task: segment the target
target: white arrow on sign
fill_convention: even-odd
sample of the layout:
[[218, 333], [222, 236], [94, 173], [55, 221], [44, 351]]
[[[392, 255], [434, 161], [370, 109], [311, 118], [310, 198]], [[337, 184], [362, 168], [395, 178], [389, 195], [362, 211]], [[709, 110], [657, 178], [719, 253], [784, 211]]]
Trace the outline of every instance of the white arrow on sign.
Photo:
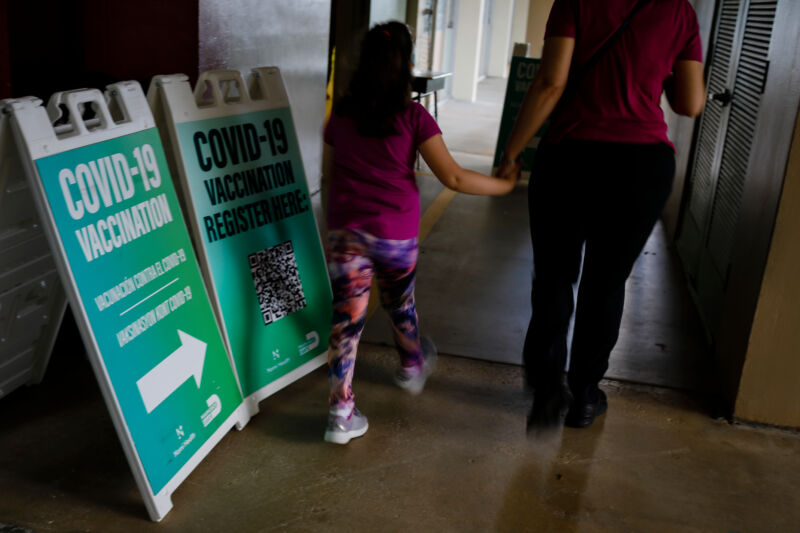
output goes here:
[[177, 329], [181, 342], [181, 346], [162, 361], [158, 365], [136, 382], [143, 400], [147, 413], [151, 412], [193, 375], [198, 388], [200, 387], [207, 344]]

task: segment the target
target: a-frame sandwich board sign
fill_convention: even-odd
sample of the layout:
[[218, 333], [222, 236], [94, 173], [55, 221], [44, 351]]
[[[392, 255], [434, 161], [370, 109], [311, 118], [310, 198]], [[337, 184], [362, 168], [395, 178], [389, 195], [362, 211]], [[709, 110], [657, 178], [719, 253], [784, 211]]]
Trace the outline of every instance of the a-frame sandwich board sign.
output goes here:
[[331, 290], [288, 97], [279, 69], [275, 67], [253, 68], [246, 83], [239, 70], [203, 72], [193, 92], [186, 75], [155, 76], [147, 95], [172, 165], [185, 206], [200, 263], [207, 280], [247, 403], [255, 413], [259, 401], [326, 363], [331, 311]]
[[[171, 495], [177, 487], [234, 425], [240, 428], [249, 420], [195, 257], [151, 113], [140, 85], [134, 81], [111, 85], [106, 95], [95, 89], [55, 93], [45, 109], [37, 98], [5, 100], [3, 112], [7, 113], [61, 277], [112, 420], [151, 518], [159, 521], [172, 508]], [[83, 120], [89, 108], [96, 118]]]

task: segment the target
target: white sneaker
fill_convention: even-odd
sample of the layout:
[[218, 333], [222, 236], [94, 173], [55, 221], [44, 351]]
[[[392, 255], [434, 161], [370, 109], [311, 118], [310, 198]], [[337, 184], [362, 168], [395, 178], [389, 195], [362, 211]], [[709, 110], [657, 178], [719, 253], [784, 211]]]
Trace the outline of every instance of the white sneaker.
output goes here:
[[368, 423], [367, 419], [355, 406], [348, 417], [340, 416], [333, 414], [329, 414], [328, 425], [324, 437], [324, 441], [339, 444], [346, 444], [353, 438], [359, 437], [365, 434], [368, 428]]
[[399, 369], [394, 378], [395, 383], [401, 388], [413, 395], [418, 395], [423, 391], [427, 378], [433, 373], [436, 367], [438, 356], [436, 347], [432, 340], [428, 337], [421, 337], [420, 341], [423, 358], [423, 369], [419, 374], [413, 375], [409, 375], [404, 368]]

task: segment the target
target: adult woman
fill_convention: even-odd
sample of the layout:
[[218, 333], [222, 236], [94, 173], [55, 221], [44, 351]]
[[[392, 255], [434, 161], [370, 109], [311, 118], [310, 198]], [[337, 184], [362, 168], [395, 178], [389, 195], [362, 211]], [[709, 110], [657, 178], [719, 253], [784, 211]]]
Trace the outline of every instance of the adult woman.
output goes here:
[[[674, 171], [674, 148], [668, 140], [660, 102], [663, 91], [675, 112], [689, 116], [700, 114], [705, 102], [701, 48], [696, 16], [687, 0], [555, 0], [547, 25], [541, 65], [525, 99], [498, 172], [501, 177], [514, 171], [513, 163], [549, 115], [552, 121], [537, 153], [529, 189], [529, 208], [535, 270], [532, 289], [532, 315], [524, 346], [527, 383], [533, 390], [533, 405], [528, 421], [529, 429], [566, 425], [585, 428], [606, 410], [607, 400], [598, 384], [607, 369], [609, 355], [617, 339], [622, 312], [625, 282], [670, 193]], [[564, 374], [567, 355], [566, 336], [574, 306], [572, 285], [580, 279], [569, 370]]]

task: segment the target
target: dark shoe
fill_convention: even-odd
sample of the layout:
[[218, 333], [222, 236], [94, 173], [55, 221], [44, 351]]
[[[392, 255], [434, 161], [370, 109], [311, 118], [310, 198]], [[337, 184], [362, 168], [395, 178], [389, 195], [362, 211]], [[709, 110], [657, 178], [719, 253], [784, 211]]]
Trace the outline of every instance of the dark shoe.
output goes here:
[[533, 405], [529, 414], [527, 422], [527, 430], [528, 434], [535, 434], [557, 429], [564, 425], [565, 418], [573, 401], [573, 397], [567, 384], [565, 378], [558, 386], [557, 390], [549, 394], [534, 393]]
[[607, 411], [607, 399], [606, 395], [602, 390], [598, 389], [598, 393], [594, 401], [587, 401], [577, 402], [573, 404], [566, 416], [565, 425], [574, 428], [585, 428], [590, 426], [593, 422], [595, 418], [603, 414]]

